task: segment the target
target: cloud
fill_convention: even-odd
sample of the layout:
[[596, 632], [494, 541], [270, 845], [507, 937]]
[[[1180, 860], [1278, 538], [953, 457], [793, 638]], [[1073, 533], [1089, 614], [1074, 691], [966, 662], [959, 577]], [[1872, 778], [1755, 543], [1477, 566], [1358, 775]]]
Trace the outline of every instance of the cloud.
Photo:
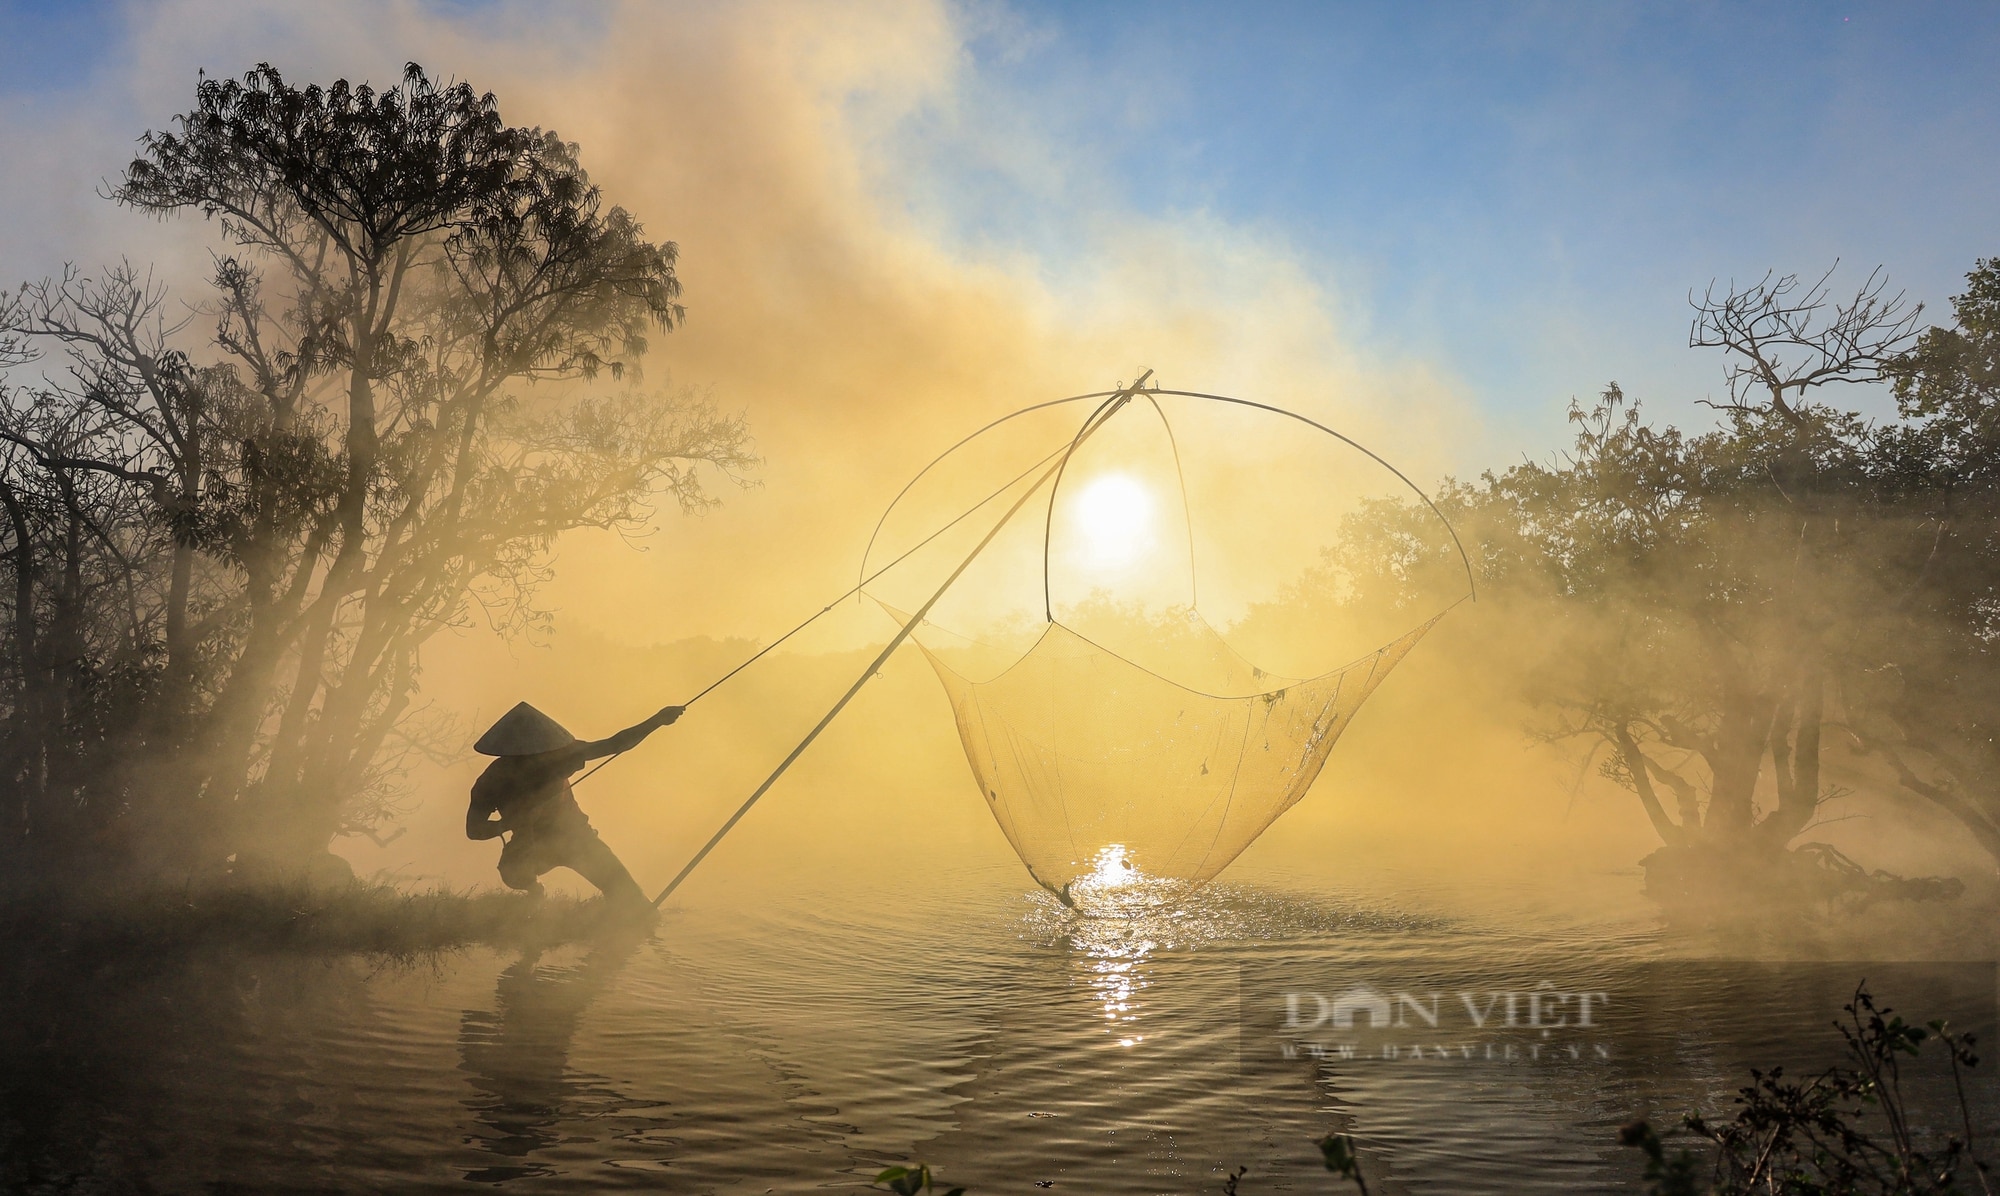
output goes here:
[[[1055, 218], [1088, 231], [1081, 251], [1056, 261], [1019, 245], [957, 242], [918, 214], [912, 197], [926, 165], [896, 129], [955, 111], [941, 126], [976, 138], [957, 102], [972, 85], [963, 22], [944, 6], [745, 5], [666, 14], [652, 5], [620, 10], [603, 55], [586, 74], [509, 80], [531, 115], [578, 139], [606, 189], [682, 245], [691, 319], [663, 353], [679, 380], [709, 388], [719, 403], [747, 408], [767, 459], [764, 487], [693, 526], [673, 528], [631, 607], [693, 611], [727, 593], [736, 633], [767, 633], [807, 595], [789, 584], [771, 585], [772, 603], [742, 584], [779, 559], [815, 593], [844, 576], [880, 504], [938, 447], [998, 414], [1031, 401], [1111, 385], [1148, 365], [1172, 385], [1254, 395], [1333, 419], [1425, 474], [1455, 458], [1465, 405], [1422, 363], [1380, 363], [1345, 334], [1338, 290], [1269, 231], [1238, 228], [1202, 212], [1167, 219], [1087, 204], [1090, 167], [1054, 143], [1014, 156], [1012, 170], [1056, 175], [1006, 187], [1069, 200]], [[594, 562], [623, 549], [606, 544], [587, 548]]]
[[[727, 493], [721, 510], [687, 523], [672, 515], [644, 555], [611, 537], [573, 537], [550, 595], [568, 618], [643, 641], [701, 632], [765, 635], [848, 572], [877, 511], [907, 474], [964, 431], [1025, 402], [1107, 386], [1148, 365], [1170, 384], [1254, 395], [1336, 421], [1425, 477], [1459, 457], [1467, 406], [1423, 363], [1377, 361], [1347, 333], [1339, 289], [1271, 230], [1241, 228], [1208, 213], [1145, 217], [1097, 199], [1088, 155], [991, 108], [967, 39], [1044, 37], [993, 6], [966, 10], [938, 3], [429, 6], [394, 2], [298, 8], [191, 0], [129, 9], [128, 49], [63, 124], [6, 132], [12, 150], [88, 161], [52, 182], [60, 211], [94, 212], [59, 236], [63, 253], [89, 261], [122, 253], [132, 232], [186, 281], [203, 265], [209, 229], [190, 219], [150, 228], [87, 194], [92, 180], [116, 173], [133, 136], [186, 106], [196, 69], [230, 74], [267, 59], [295, 78], [392, 77], [406, 57], [496, 92], [509, 121], [549, 126], [583, 145], [585, 163], [610, 196], [681, 247], [690, 322], [658, 345], [651, 379], [699, 388], [721, 407], [746, 411], [766, 461], [759, 490]], [[1043, 247], [956, 238], [933, 210], [941, 138], [1000, 146], [999, 193], [1047, 204], [1047, 221], [1074, 230], [1058, 257]], [[10, 250], [35, 236], [15, 223]], [[46, 201], [30, 219], [55, 221]]]

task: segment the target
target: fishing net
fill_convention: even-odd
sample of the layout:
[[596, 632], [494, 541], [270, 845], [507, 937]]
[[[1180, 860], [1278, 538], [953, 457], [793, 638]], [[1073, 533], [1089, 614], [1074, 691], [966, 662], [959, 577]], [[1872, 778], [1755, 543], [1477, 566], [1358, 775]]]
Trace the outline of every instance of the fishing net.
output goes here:
[[1308, 790], [1362, 703], [1437, 621], [1436, 617], [1348, 666], [1309, 679], [1278, 678], [1242, 660], [1201, 617], [1189, 612], [1186, 632], [1165, 643], [1153, 638], [1144, 666], [1057, 622], [1049, 622], [1028, 653], [990, 677], [975, 680], [983, 646], [959, 644], [943, 628], [921, 624], [916, 639], [950, 699], [970, 769], [995, 820], [1036, 881], [1069, 900], [1074, 886], [1113, 889], [1136, 877], [1197, 883], [1212, 879]]
[[[1200, 476], [1201, 460], [1185, 460], [1160, 398], [1179, 395], [1231, 414], [1260, 410], [1315, 428], [1415, 490], [1403, 475], [1338, 432], [1280, 409], [1225, 397], [1137, 388], [1113, 394], [1071, 435], [972, 510], [1016, 496], [1007, 509], [967, 554], [962, 545], [946, 554], [958, 567], [912, 615], [876, 599], [924, 653], [949, 698], [972, 775], [989, 810], [1035, 880], [1067, 902], [1141, 888], [1198, 884], [1214, 878], [1309, 790], [1362, 704], [1443, 615], [1443, 611], [1340, 668], [1304, 678], [1273, 674], [1247, 661], [1199, 612], [1194, 543], [1201, 505], [1190, 500], [1189, 475]], [[1127, 485], [1144, 476], [1137, 449], [1116, 437], [1157, 428], [1162, 449], [1153, 489], [1180, 495], [1186, 537], [1185, 564], [1185, 606], [1116, 599], [1097, 613], [1054, 601], [1050, 576], [1064, 474], [1108, 476], [1078, 450], [1101, 452]], [[929, 616], [950, 591], [974, 605], [1025, 579], [1035, 587], [1035, 613], [1012, 648], [951, 632]], [[1242, 452], [1242, 441], [1211, 427], [1191, 445], [1199, 452]], [[948, 450], [899, 493], [882, 520], [945, 458], [974, 445], [1008, 416]], [[1158, 420], [1128, 421], [1096, 435], [1134, 397]], [[1244, 468], [1213, 474], [1239, 490]], [[1264, 482], [1272, 455], [1267, 452], [1250, 465]], [[986, 575], [961, 583], [969, 567], [984, 562]]]

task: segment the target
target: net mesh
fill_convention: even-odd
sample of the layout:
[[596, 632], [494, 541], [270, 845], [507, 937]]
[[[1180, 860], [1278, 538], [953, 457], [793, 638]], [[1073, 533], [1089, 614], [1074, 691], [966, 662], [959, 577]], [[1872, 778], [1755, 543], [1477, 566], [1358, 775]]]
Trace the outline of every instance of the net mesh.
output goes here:
[[[1213, 879], [1311, 787], [1359, 708], [1443, 614], [1341, 668], [1305, 679], [1274, 675], [1245, 660], [1197, 611], [1216, 574], [1227, 606], [1287, 582], [1279, 566], [1315, 532], [1295, 519], [1298, 510], [1342, 511], [1368, 496], [1370, 470], [1387, 471], [1437, 514], [1427, 497], [1383, 459], [1326, 425], [1274, 406], [1199, 392], [1135, 388], [1039, 403], [990, 423], [934, 459], [892, 498], [865, 549], [860, 574], [867, 580], [873, 549], [901, 542], [889, 526], [898, 508], [956, 510], [1006, 462], [1004, 477], [1037, 450], [1045, 454], [974, 507], [1019, 495], [1000, 520], [954, 533], [977, 547], [943, 549], [958, 565], [941, 588], [925, 577], [923, 615], [988, 629], [1009, 644], [979, 643], [887, 610], [921, 647], [945, 689], [973, 776], [996, 822], [1036, 880], [1066, 901], [1157, 894]], [[1176, 495], [1184, 545], [1154, 539], [1152, 495]], [[1063, 439], [1048, 444], [1014, 420], [1039, 411], [1064, 424]], [[1176, 400], [1195, 421], [1193, 438], [1177, 435], [1161, 400]], [[1255, 462], [1261, 478], [1290, 465], [1283, 485], [1244, 486], [1246, 462]], [[988, 441], [1005, 425], [1035, 446]], [[1065, 403], [1096, 401], [1080, 425]], [[1252, 411], [1277, 417], [1277, 423], [1238, 426]], [[1333, 446], [1341, 466], [1304, 456]], [[1329, 438], [1297, 444], [1302, 426]], [[956, 519], [916, 544], [921, 548], [956, 525]], [[1123, 411], [1149, 412], [1158, 418], [1114, 419]], [[1440, 512], [1438, 530], [1458, 544]]]
[[1069, 900], [1073, 885], [1114, 887], [1130, 879], [1198, 883], [1212, 879], [1308, 790], [1362, 703], [1437, 621], [1435, 617], [1390, 644], [1341, 668], [1310, 679], [1278, 678], [1246, 662], [1200, 617], [1189, 612], [1171, 634], [1150, 634], [1124, 655], [1059, 622], [1049, 622], [1025, 654], [990, 674], [993, 653], [925, 623], [915, 637], [948, 694], [970, 768], [994, 818], [1037, 882]]

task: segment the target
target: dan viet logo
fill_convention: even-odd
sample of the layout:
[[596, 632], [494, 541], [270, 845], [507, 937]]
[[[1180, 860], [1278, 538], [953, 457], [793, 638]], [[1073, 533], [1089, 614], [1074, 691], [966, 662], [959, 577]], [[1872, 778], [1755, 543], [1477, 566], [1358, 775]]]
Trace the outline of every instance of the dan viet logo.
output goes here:
[[1391, 990], [1363, 982], [1335, 994], [1297, 990], [1282, 993], [1277, 1028], [1279, 1055], [1286, 1059], [1490, 1061], [1501, 1062], [1554, 1062], [1610, 1059], [1610, 1044], [1602, 1036], [1611, 994], [1602, 990], [1561, 987], [1546, 980], [1531, 988], [1442, 991]]

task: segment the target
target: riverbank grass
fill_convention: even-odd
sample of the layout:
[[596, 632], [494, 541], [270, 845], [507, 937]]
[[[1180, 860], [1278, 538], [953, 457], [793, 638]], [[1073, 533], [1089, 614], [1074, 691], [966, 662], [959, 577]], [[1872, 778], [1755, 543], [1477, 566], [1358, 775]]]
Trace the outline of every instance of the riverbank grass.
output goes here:
[[602, 898], [540, 897], [494, 890], [413, 889], [357, 879], [322, 881], [299, 877], [274, 877], [251, 884], [235, 880], [123, 891], [16, 893], [0, 904], [0, 936], [16, 948], [138, 950], [197, 947], [406, 956], [478, 945], [507, 948], [540, 947], [589, 938], [634, 920], [631, 913], [608, 908]]

